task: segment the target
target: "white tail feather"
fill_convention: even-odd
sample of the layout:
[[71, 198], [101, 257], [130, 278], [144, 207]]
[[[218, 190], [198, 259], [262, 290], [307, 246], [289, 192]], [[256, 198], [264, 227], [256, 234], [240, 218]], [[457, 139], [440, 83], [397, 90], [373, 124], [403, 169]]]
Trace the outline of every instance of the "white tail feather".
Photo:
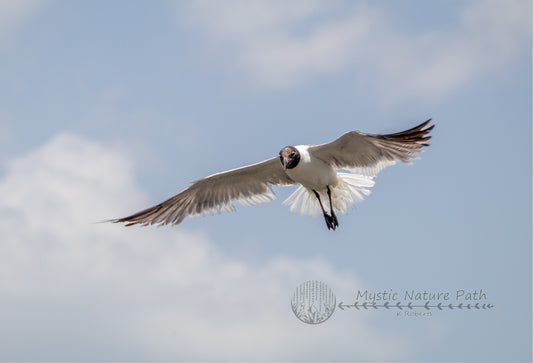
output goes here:
[[[356, 206], [356, 202], [364, 201], [364, 197], [370, 195], [370, 190], [366, 189], [374, 186], [373, 177], [359, 174], [343, 173], [337, 173], [338, 183], [335, 187], [330, 187], [333, 206], [335, 210], [342, 213], [346, 213], [348, 209], [348, 205]], [[298, 212], [303, 215], [307, 215], [316, 218], [322, 214], [318, 201], [312, 190], [300, 186], [297, 190], [288, 197], [283, 203], [285, 205], [290, 205], [290, 212]], [[329, 203], [326, 189], [318, 191], [324, 207], [329, 212]]]

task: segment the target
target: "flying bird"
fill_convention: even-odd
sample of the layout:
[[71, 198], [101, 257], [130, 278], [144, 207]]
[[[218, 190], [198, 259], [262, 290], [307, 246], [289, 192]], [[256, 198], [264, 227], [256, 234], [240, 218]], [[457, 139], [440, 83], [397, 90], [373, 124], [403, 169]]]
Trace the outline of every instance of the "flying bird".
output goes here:
[[258, 163], [214, 174], [194, 182], [186, 189], [159, 204], [126, 217], [110, 220], [115, 223], [124, 223], [128, 226], [135, 225], [176, 225], [182, 222], [185, 217], [212, 214], [235, 210], [233, 200], [246, 207], [275, 200], [271, 185], [300, 185], [282, 204], [289, 205], [292, 212], [299, 212], [303, 215], [318, 216], [322, 214], [328, 229], [335, 230], [339, 225], [336, 212], [346, 213], [348, 205], [354, 205], [370, 194], [369, 188], [374, 185], [374, 176], [384, 168], [394, 164], [398, 161], [409, 163], [423, 147], [430, 146], [426, 142], [432, 137], [427, 134], [434, 128], [430, 119], [406, 131], [390, 134], [369, 134], [358, 131], [347, 132], [335, 140], [321, 145], [301, 145], [284, 147], [277, 156]]

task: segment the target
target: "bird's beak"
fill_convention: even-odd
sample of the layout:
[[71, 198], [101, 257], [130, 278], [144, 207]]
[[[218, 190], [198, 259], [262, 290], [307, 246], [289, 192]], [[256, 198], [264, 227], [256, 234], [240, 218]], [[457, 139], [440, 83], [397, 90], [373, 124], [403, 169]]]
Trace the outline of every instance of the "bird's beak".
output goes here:
[[286, 171], [288, 162], [287, 159], [284, 158], [283, 161], [283, 166], [285, 171]]

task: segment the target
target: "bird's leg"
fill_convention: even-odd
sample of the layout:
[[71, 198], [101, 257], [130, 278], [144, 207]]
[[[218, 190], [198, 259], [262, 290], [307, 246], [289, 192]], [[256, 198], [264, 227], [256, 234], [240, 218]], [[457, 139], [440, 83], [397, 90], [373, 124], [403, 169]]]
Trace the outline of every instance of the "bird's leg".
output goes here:
[[330, 208], [330, 214], [333, 220], [333, 223], [336, 228], [338, 225], [338, 220], [335, 213], [334, 214], [333, 204], [332, 206], [331, 192], [328, 184], [327, 189], [327, 193], [329, 198]]
[[[319, 195], [316, 190], [313, 189], [313, 191], [315, 195], [319, 202], [319, 204], [323, 213], [323, 214], [328, 230], [331, 229], [335, 230], [337, 225], [334, 221], [333, 217], [328, 214], [325, 210], [323, 206]], [[335, 219], [336, 221], [336, 216]]]

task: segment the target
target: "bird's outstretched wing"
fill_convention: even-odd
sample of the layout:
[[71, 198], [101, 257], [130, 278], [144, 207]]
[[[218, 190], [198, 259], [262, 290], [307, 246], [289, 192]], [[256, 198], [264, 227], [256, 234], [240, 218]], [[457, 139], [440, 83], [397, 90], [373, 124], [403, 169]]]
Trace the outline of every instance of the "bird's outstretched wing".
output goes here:
[[232, 200], [235, 200], [244, 206], [249, 206], [273, 200], [275, 196], [270, 185], [289, 185], [295, 183], [285, 173], [277, 156], [259, 163], [215, 174], [194, 182], [191, 186], [165, 201], [157, 205], [127, 217], [111, 220], [116, 223], [126, 222], [128, 226], [137, 224], [144, 225], [161, 224], [179, 224], [185, 217], [195, 215], [212, 214], [235, 210]]
[[424, 143], [432, 137], [427, 134], [434, 128], [434, 124], [428, 127], [431, 118], [423, 123], [406, 131], [390, 134], [383, 135], [379, 134], [368, 134], [357, 131], [348, 132], [331, 142], [310, 147], [308, 150], [311, 155], [328, 163], [339, 169], [346, 169], [373, 176], [386, 167], [392, 165], [397, 161], [401, 161], [405, 163], [409, 163], [411, 159], [416, 158], [415, 153], [422, 151], [422, 148], [430, 144]]

